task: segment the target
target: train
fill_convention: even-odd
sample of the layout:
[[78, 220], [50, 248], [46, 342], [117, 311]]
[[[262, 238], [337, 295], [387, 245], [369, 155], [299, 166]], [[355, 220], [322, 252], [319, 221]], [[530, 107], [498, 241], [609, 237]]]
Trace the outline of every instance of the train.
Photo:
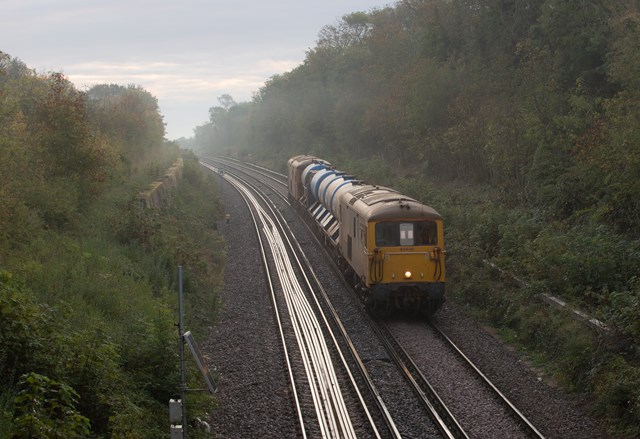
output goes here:
[[341, 270], [367, 307], [382, 315], [388, 315], [394, 312], [408, 312], [431, 316], [441, 307], [445, 299], [445, 266], [444, 221], [440, 214], [433, 208], [390, 188], [366, 183], [345, 172], [338, 170], [327, 161], [311, 155], [297, 155], [287, 161], [288, 197], [291, 203], [299, 209], [325, 245]]

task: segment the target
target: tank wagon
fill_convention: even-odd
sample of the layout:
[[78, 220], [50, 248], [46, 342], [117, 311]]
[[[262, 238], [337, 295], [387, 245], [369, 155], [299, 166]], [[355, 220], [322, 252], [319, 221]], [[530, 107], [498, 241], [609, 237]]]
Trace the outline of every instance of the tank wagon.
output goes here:
[[445, 256], [443, 219], [432, 207], [425, 205], [390, 188], [365, 183], [346, 173], [335, 169], [329, 162], [310, 155], [299, 155], [288, 160], [288, 189], [290, 201], [300, 209], [334, 256], [340, 268], [366, 304], [385, 314], [394, 310], [413, 311], [428, 315], [432, 314], [444, 303], [445, 281]]

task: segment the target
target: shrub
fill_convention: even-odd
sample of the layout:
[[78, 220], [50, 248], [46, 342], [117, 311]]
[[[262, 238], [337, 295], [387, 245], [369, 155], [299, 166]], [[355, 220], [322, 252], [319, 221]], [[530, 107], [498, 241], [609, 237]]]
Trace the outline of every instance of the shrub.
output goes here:
[[12, 431], [12, 439], [27, 439], [37, 437], [53, 439], [83, 438], [89, 435], [89, 420], [78, 412], [75, 408], [79, 395], [69, 386], [52, 380], [45, 376], [34, 373], [29, 373], [21, 376], [17, 386], [17, 394], [14, 401], [15, 415]]
[[58, 347], [50, 334], [55, 333], [59, 328], [55, 321], [53, 310], [45, 305], [37, 304], [19, 283], [7, 272], [0, 272], [0, 375], [7, 378], [5, 384], [10, 385], [19, 376], [30, 370], [50, 370], [54, 365], [55, 354]]
[[600, 413], [618, 422], [618, 429], [624, 437], [638, 437], [640, 433], [640, 372], [638, 367], [630, 364], [619, 356], [610, 356], [594, 370], [593, 375], [596, 396], [598, 401], [598, 409]]
[[640, 316], [640, 278], [634, 275], [629, 282], [629, 288], [621, 291], [611, 293], [610, 298], [610, 305], [606, 311], [607, 321], [612, 325], [622, 334], [626, 336], [631, 340], [640, 340], [640, 319], [637, 318]]

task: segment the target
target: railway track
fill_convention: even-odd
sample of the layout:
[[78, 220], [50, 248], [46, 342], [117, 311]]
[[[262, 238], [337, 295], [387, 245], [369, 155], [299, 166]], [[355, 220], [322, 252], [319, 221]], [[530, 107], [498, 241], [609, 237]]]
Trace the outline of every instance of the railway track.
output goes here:
[[513, 417], [521, 426], [525, 431], [528, 437], [540, 439], [545, 439], [542, 434], [533, 424], [498, 388], [451, 339], [445, 334], [443, 330], [439, 328], [437, 324], [430, 322], [429, 325], [446, 343], [449, 348], [456, 353], [473, 372], [500, 401], [504, 407], [506, 407]]
[[385, 345], [388, 351], [396, 364], [402, 371], [406, 379], [411, 385], [418, 398], [433, 420], [443, 437], [450, 439], [469, 439], [469, 437], [442, 399], [429, 382], [420, 369], [400, 343], [393, 335], [385, 323], [381, 319], [373, 317], [372, 321], [378, 335]]
[[[287, 365], [302, 437], [313, 436], [332, 438], [342, 437], [351, 438], [357, 436], [342, 394], [341, 384], [333, 360], [336, 354], [357, 396], [371, 430], [371, 437], [382, 437], [364, 401], [337, 340], [330, 328], [327, 317], [319, 312], [320, 307], [313, 292], [313, 285], [305, 273], [305, 266], [297, 256], [298, 251], [290, 239], [291, 234], [279, 219], [275, 209], [246, 180], [225, 171], [222, 177], [242, 194], [253, 216], [275, 309], [286, 309], [286, 315], [277, 314], [278, 327], [287, 360]], [[282, 322], [287, 319], [289, 328], [295, 335], [296, 351], [303, 366], [305, 379], [314, 408], [317, 425], [310, 429], [308, 418], [298, 393], [300, 386], [296, 379], [287, 336]], [[211, 171], [220, 172], [220, 168], [204, 163]], [[393, 423], [387, 415], [389, 431], [393, 432]], [[334, 355], [330, 351], [327, 340], [333, 341]], [[267, 252], [272, 256], [267, 258]]]
[[[402, 346], [402, 342], [395, 339], [386, 326], [378, 321], [372, 326], [385, 345], [390, 358], [399, 365], [399, 369], [403, 371], [406, 380], [411, 383], [415, 393], [423, 406], [438, 427], [441, 437], [456, 438], [484, 437], [473, 432], [475, 428], [471, 428], [472, 434], [468, 434], [454, 417], [444, 401], [429, 383], [419, 364], [412, 361], [411, 356]], [[249, 175], [257, 173], [269, 182], [263, 182], [284, 204], [288, 204], [286, 197], [286, 176], [261, 168], [257, 169], [238, 162], [225, 160], [216, 162], [222, 167]], [[542, 434], [525, 418], [519, 410], [504, 397], [494, 385], [489, 383], [476, 366], [468, 365], [467, 367], [475, 371], [484, 377], [484, 385], [492, 390], [493, 394], [501, 396], [501, 404], [509, 408], [510, 415], [519, 423], [521, 430], [513, 437], [528, 437], [543, 438]], [[389, 420], [386, 425], [394, 437], [402, 436], [396, 427], [388, 427], [393, 424], [393, 420]], [[449, 347], [467, 364], [471, 364], [469, 359], [456, 347]], [[447, 336], [441, 333], [441, 339], [448, 343], [452, 342]], [[374, 394], [378, 393], [374, 386], [369, 388], [369, 392]], [[378, 404], [378, 408], [385, 406], [382, 400]], [[366, 364], [366, 360], [359, 360]], [[369, 378], [373, 383], [374, 379]]]
[[545, 437], [533, 425], [480, 370], [444, 333], [437, 330], [436, 325], [408, 317], [377, 324], [384, 326], [386, 332], [382, 337], [388, 337], [403, 350], [402, 356], [409, 358], [410, 370], [419, 370], [419, 376], [426, 376], [441, 399], [453, 414], [466, 435], [458, 437], [480, 438], [484, 437], [539, 438]]

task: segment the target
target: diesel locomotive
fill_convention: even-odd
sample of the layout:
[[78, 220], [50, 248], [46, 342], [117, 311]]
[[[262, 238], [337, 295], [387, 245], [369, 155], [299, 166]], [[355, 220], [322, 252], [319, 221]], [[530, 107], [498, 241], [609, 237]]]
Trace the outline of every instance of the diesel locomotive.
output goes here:
[[288, 160], [288, 193], [290, 201], [301, 210], [335, 258], [340, 268], [366, 304], [383, 314], [397, 310], [412, 311], [427, 315], [433, 314], [444, 302], [445, 290], [445, 256], [443, 219], [432, 207], [425, 205], [390, 188], [365, 183], [346, 173], [335, 169], [329, 162], [310, 155], [299, 155]]

